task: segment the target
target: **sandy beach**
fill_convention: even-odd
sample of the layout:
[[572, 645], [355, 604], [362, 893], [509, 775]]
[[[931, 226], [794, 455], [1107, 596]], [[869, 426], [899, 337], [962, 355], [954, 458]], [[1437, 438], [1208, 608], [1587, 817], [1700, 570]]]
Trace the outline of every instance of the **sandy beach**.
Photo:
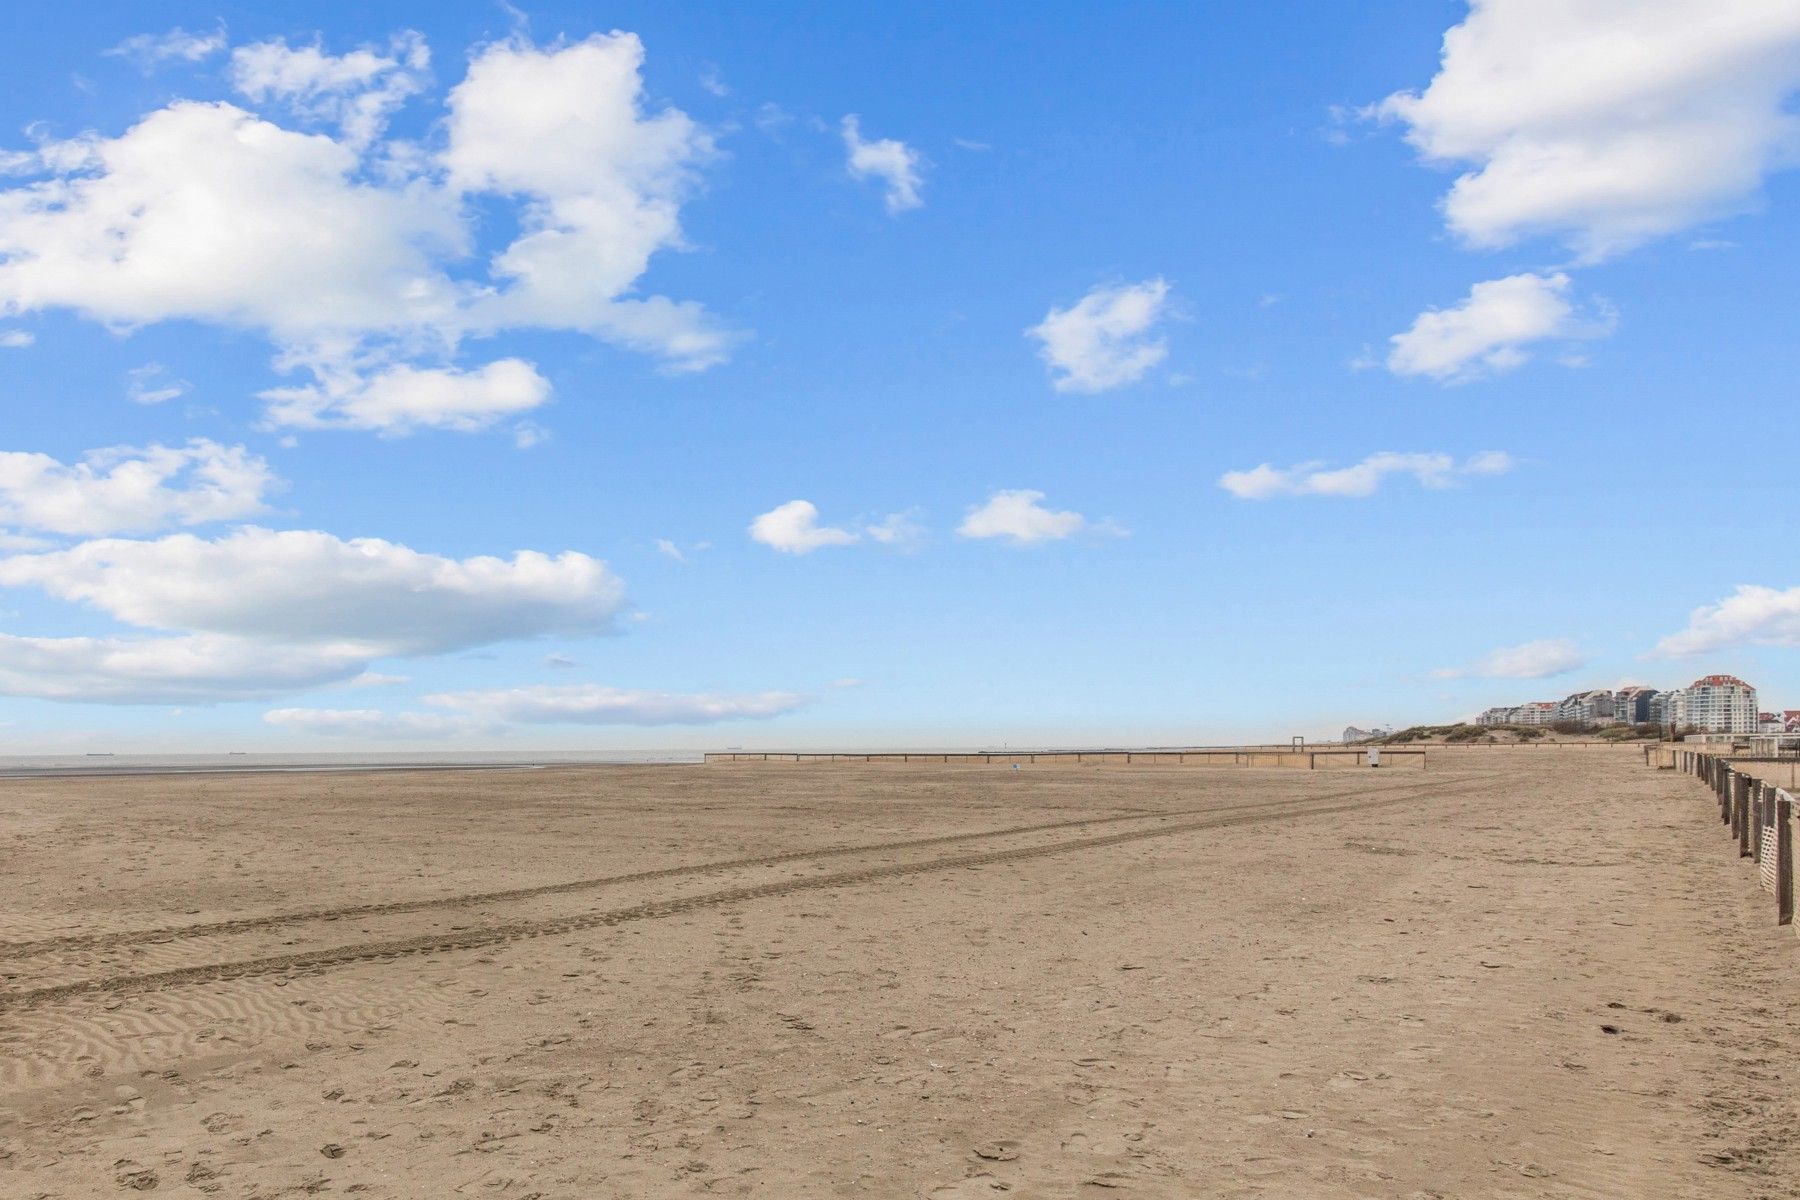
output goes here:
[[0, 944], [0, 1194], [88, 1198], [138, 1190], [223, 1196], [768, 1197], [1768, 1197], [1800, 1189], [1800, 1036], [1787, 1020], [1800, 942], [1774, 925], [1751, 874], [1724, 843], [1710, 793], [1628, 751], [1442, 752], [1425, 772], [901, 766], [617, 766], [518, 771], [0, 780], [0, 857], [8, 884]]

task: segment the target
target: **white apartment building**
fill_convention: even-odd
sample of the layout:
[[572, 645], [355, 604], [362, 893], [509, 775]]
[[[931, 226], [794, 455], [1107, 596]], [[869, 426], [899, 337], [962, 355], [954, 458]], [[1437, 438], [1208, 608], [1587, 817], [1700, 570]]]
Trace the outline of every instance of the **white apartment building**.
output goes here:
[[1759, 713], [1755, 689], [1744, 681], [1729, 675], [1709, 675], [1693, 682], [1685, 691], [1684, 711], [1675, 723], [1705, 732], [1754, 733], [1758, 730]]
[[1557, 702], [1531, 702], [1518, 707], [1513, 723], [1531, 726], [1549, 726], [1559, 719], [1558, 714], [1559, 706]]

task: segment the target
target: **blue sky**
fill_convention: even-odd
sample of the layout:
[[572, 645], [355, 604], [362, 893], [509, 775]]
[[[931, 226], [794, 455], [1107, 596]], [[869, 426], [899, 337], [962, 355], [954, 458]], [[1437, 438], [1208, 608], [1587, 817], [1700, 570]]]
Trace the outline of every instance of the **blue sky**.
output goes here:
[[1441, 719], [1589, 687], [1739, 673], [1774, 707], [1800, 707], [1800, 605], [1791, 508], [1793, 394], [1800, 19], [1786, 1], [1490, 2], [1376, 6], [825, 6], [316, 4], [289, 18], [249, 5], [40, 4], [8, 34], [0, 130], [0, 753], [101, 748], [642, 747], [1217, 742]]

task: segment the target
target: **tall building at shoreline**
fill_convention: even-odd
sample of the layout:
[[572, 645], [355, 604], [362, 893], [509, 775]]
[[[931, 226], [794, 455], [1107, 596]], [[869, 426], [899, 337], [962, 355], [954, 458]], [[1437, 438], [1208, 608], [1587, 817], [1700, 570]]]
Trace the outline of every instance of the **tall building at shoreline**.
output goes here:
[[1736, 676], [1715, 674], [1703, 677], [1686, 689], [1685, 724], [1706, 732], [1753, 733], [1758, 731], [1759, 714], [1756, 690]]

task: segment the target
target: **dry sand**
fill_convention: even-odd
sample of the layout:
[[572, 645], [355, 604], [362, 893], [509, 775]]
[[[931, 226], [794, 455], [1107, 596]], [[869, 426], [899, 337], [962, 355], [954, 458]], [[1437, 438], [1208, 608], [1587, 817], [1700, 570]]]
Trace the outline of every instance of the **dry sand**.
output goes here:
[[138, 1189], [238, 1197], [994, 1197], [1778, 1197], [1800, 1191], [1800, 1039], [1790, 1021], [1800, 949], [1725, 842], [1710, 795], [1691, 778], [1647, 770], [1636, 751], [1435, 754], [1429, 772], [885, 766], [616, 767], [535, 772], [184, 777], [0, 782], [0, 857], [7, 885], [0, 945], [0, 1195], [92, 1198]]

